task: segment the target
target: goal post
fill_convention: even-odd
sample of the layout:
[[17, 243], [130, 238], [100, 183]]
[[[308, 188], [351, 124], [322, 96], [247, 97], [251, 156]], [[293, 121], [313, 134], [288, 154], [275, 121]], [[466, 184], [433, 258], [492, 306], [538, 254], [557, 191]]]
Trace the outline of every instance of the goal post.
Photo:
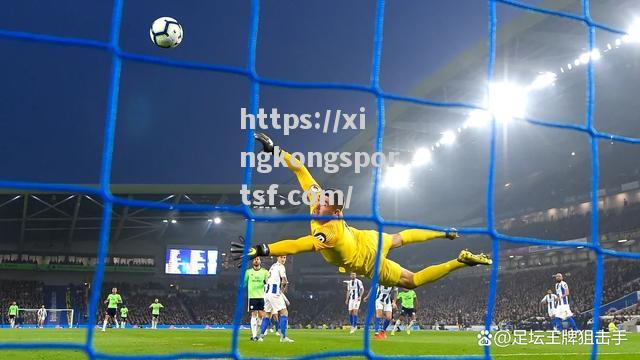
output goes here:
[[[45, 326], [56, 326], [73, 328], [74, 322], [74, 309], [46, 309], [46, 315], [44, 323]], [[20, 308], [18, 311], [18, 321], [20, 326], [38, 326], [38, 311], [41, 309], [24, 309]]]

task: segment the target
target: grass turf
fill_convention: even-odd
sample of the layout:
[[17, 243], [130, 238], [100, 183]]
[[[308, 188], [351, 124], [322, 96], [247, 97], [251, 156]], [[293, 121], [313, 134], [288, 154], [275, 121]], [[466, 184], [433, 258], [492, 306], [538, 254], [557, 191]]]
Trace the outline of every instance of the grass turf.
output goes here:
[[[230, 352], [231, 332], [220, 330], [167, 330], [109, 329], [106, 333], [96, 331], [94, 339], [95, 348], [98, 353], [123, 355], [168, 354], [182, 352]], [[279, 343], [277, 337], [270, 333], [262, 344], [249, 341], [250, 332], [242, 330], [240, 334], [240, 352], [242, 356], [266, 358], [277, 358], [308, 355], [320, 352], [363, 349], [363, 334], [360, 329], [354, 336], [343, 330], [289, 330], [288, 334], [296, 343]], [[483, 355], [483, 348], [477, 345], [477, 332], [453, 332], [417, 331], [408, 336], [404, 333], [380, 341], [372, 339], [372, 350], [379, 355]], [[491, 346], [492, 355], [497, 359], [511, 358], [516, 359], [588, 359], [591, 349], [589, 345], [513, 345], [502, 348]], [[86, 331], [77, 329], [1, 329], [0, 334], [0, 346], [5, 343], [44, 342], [60, 342], [78, 344], [83, 344], [86, 336]], [[0, 348], [0, 359], [29, 359], [66, 360], [87, 359], [86, 355], [80, 351], [62, 350], [6, 350]], [[619, 345], [599, 345], [600, 359], [638, 359], [640, 355], [640, 334], [627, 334], [627, 340]]]

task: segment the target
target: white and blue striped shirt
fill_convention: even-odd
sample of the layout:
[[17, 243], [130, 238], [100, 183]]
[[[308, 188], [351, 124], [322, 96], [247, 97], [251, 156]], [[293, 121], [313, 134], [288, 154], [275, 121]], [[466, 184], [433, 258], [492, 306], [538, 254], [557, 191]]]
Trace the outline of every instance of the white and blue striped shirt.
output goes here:
[[269, 275], [265, 287], [265, 293], [277, 294], [281, 294], [281, 284], [283, 279], [286, 279], [286, 271], [284, 265], [277, 262], [271, 266], [269, 270]]
[[542, 300], [542, 301], [547, 303], [547, 306], [548, 312], [552, 313], [556, 308], [558, 304], [558, 299], [557, 295], [553, 294], [547, 294]]
[[383, 304], [387, 304], [391, 303], [393, 287], [389, 287], [381, 285], [378, 285], [377, 289], [377, 293], [376, 300], [377, 301], [381, 302]]
[[568, 299], [569, 298], [565, 296], [568, 292], [568, 286], [566, 282], [562, 281], [556, 283], [555, 287], [556, 293], [559, 299], [560, 305], [569, 305]]
[[347, 284], [347, 288], [349, 295], [349, 299], [354, 300], [359, 299], [364, 291], [364, 287], [362, 281], [359, 279], [350, 279]]

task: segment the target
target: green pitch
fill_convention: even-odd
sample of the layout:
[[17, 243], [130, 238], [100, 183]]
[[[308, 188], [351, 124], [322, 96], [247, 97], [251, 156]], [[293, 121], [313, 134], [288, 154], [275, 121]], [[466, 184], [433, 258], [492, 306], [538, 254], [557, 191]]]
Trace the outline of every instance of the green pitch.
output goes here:
[[[102, 353], [135, 355], [154, 354], [167, 354], [179, 352], [229, 352], [232, 332], [219, 330], [160, 330], [108, 329], [107, 333], [95, 332], [94, 342], [96, 350]], [[296, 343], [279, 343], [276, 336], [269, 334], [263, 343], [249, 342], [250, 331], [242, 331], [240, 337], [240, 351], [243, 356], [270, 358], [297, 356], [313, 353], [329, 351], [361, 349], [363, 344], [361, 329], [354, 336], [343, 330], [289, 330], [288, 334]], [[477, 332], [454, 332], [418, 331], [408, 335], [404, 333], [379, 341], [372, 339], [372, 347], [375, 353], [388, 355], [483, 355], [483, 348], [477, 345]], [[587, 359], [590, 352], [590, 346], [570, 345], [513, 345], [503, 348], [491, 347], [495, 359], [511, 358], [517, 359]], [[11, 342], [64, 342], [80, 344], [85, 340], [85, 330], [51, 329], [1, 329], [0, 334], [0, 343]], [[70, 351], [50, 350], [0, 350], [0, 359], [17, 360], [21, 359], [66, 360], [87, 359], [82, 353]], [[638, 359], [640, 352], [640, 334], [627, 334], [627, 340], [620, 345], [601, 345], [599, 349], [601, 354], [600, 359]]]

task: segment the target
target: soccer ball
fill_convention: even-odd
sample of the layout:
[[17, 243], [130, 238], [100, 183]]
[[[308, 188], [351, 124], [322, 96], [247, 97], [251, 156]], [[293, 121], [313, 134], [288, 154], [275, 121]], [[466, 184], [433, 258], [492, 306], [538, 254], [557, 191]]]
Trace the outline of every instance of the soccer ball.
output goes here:
[[172, 48], [177, 46], [181, 43], [183, 36], [183, 31], [181, 25], [174, 19], [170, 17], [162, 17], [155, 20], [151, 26], [150, 33], [151, 41], [160, 48]]

